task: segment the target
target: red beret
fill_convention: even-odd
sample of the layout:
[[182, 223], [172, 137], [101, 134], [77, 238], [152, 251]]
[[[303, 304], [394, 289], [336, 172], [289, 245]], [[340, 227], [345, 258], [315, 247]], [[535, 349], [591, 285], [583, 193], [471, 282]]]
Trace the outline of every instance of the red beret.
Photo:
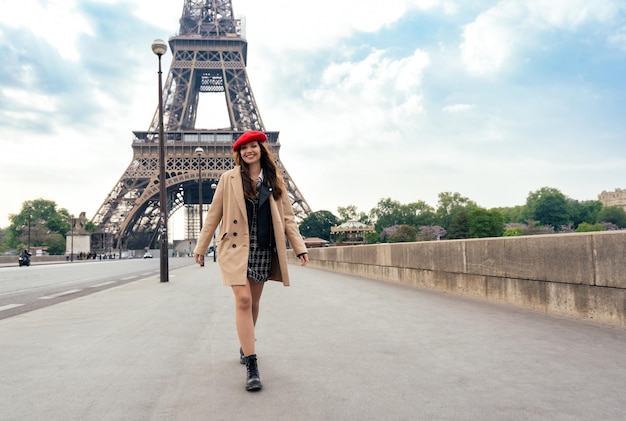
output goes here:
[[256, 141], [260, 143], [264, 143], [267, 139], [267, 136], [263, 132], [255, 131], [249, 131], [242, 134], [233, 145], [233, 151], [236, 152], [245, 144]]

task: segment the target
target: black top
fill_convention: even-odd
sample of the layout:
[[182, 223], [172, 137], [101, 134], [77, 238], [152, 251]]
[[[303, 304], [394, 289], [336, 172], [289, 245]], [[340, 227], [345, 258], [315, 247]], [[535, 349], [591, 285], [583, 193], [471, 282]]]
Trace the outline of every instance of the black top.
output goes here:
[[268, 198], [272, 193], [272, 188], [268, 186], [264, 182], [260, 185], [259, 192], [259, 197], [258, 201], [246, 200], [246, 204], [248, 220], [249, 231], [252, 231], [252, 218], [255, 213], [253, 207], [258, 206], [256, 214], [257, 218], [257, 245], [259, 249], [270, 249], [273, 245], [273, 230], [271, 212]]

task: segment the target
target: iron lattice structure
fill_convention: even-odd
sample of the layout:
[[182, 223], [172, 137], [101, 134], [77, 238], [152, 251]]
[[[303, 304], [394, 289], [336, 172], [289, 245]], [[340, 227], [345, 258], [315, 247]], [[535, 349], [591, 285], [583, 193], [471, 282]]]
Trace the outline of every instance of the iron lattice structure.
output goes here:
[[[279, 158], [279, 132], [266, 130], [257, 107], [247, 74], [247, 42], [242, 36], [241, 21], [234, 18], [231, 0], [184, 0], [184, 4], [179, 33], [169, 39], [172, 60], [163, 90], [163, 117], [166, 142], [166, 183], [169, 217], [181, 207], [199, 204], [199, 175], [202, 174], [203, 204], [211, 203], [214, 191], [211, 187], [223, 172], [234, 167], [231, 148], [233, 143], [246, 130], [257, 130], [265, 132], [269, 138], [267, 144], [274, 155], [285, 182], [297, 218], [304, 218], [311, 210]], [[148, 131], [135, 131], [132, 146], [134, 158], [92, 220], [99, 234], [93, 236], [94, 250], [110, 248], [113, 242], [116, 248], [133, 248], [154, 247], [157, 240], [160, 205], [158, 160], [159, 154], [159, 119], [158, 105]], [[230, 122], [230, 128], [196, 129], [196, 120], [200, 93], [223, 93]], [[200, 158], [194, 152], [198, 146], [205, 150]]]

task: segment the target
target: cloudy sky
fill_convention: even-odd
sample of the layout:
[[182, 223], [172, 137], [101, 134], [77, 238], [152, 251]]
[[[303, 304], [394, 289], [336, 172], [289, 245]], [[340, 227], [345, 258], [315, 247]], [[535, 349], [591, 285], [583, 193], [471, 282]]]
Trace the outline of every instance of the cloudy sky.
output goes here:
[[[529, 192], [552, 186], [575, 200], [595, 200], [600, 192], [626, 187], [626, 117], [626, 4], [621, 0], [384, 0], [318, 0], [312, 3], [283, 0], [233, 0], [235, 14], [246, 18], [249, 78], [266, 129], [281, 132], [281, 159], [312, 209], [336, 211], [339, 206], [353, 205], [367, 213], [384, 197], [407, 203], [422, 200], [436, 208], [438, 192], [458, 192], [486, 208], [524, 204]], [[8, 214], [19, 212], [24, 201], [39, 198], [48, 199], [76, 214], [85, 211], [91, 219], [132, 160], [132, 130], [147, 130], [157, 105], [157, 60], [149, 47], [155, 38], [167, 39], [178, 31], [184, 0], [0, 0], [0, 181], [4, 195], [0, 203], [0, 228], [9, 225]], [[164, 56], [164, 72], [168, 72], [171, 55]]]

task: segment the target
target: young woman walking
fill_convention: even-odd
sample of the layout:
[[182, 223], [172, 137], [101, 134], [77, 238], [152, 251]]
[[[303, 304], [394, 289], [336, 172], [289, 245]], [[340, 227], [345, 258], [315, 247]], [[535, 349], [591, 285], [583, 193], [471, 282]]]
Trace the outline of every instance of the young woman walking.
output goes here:
[[235, 321], [240, 344], [240, 361], [247, 366], [246, 390], [253, 391], [262, 389], [255, 349], [254, 329], [258, 318], [260, 301], [264, 285], [268, 279], [281, 281], [285, 286], [289, 285], [286, 245], [288, 241], [303, 266], [308, 263], [307, 249], [296, 225], [293, 210], [283, 181], [270, 152], [264, 144], [267, 138], [263, 132], [247, 131], [232, 145], [236, 167], [222, 174], [194, 252], [196, 263], [202, 265], [208, 247], [217, 227], [221, 223], [220, 234], [217, 243], [219, 254], [218, 261], [224, 285], [231, 286], [235, 296]]

